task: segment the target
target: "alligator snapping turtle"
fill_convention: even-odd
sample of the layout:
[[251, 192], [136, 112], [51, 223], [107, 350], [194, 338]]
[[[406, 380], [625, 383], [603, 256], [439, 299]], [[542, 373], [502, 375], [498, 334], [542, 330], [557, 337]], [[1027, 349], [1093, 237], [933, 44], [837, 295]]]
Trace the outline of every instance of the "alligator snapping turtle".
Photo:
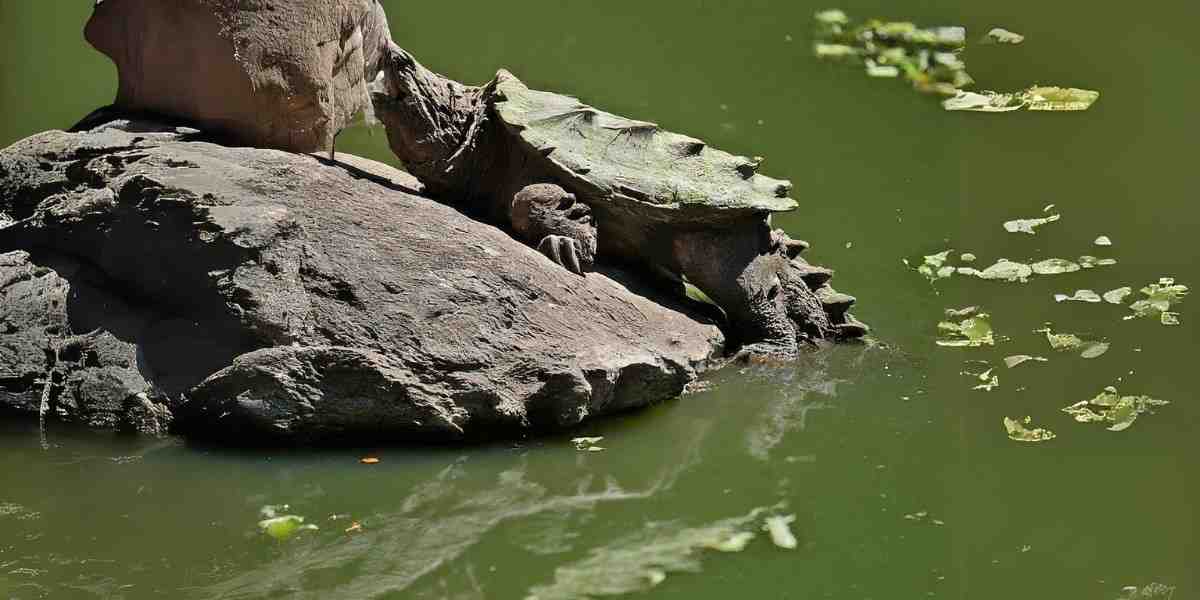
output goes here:
[[795, 209], [791, 183], [757, 174], [760, 161], [708, 148], [701, 140], [661, 130], [657, 125], [609, 114], [564, 95], [532, 90], [505, 70], [483, 87], [465, 86], [427, 70], [408, 53], [390, 44], [382, 63], [384, 80], [373, 96], [377, 116], [385, 125], [391, 148], [432, 195], [466, 203], [468, 209], [511, 230], [556, 262], [581, 275], [598, 259], [633, 264], [677, 283], [686, 281], [704, 292], [726, 312], [733, 341], [756, 351], [790, 355], [802, 341], [863, 336], [868, 329], [846, 312], [855, 300], [827, 286], [832, 272], [798, 258], [807, 245], [770, 228], [770, 214]]

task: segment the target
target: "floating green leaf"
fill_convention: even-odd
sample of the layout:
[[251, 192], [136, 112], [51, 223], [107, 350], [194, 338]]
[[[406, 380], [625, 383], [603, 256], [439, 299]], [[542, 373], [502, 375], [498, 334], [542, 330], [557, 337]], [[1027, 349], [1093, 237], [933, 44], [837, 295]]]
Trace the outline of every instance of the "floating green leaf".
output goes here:
[[1108, 291], [1103, 296], [1104, 301], [1111, 304], [1119, 305], [1124, 303], [1125, 299], [1133, 293], [1132, 287], [1123, 287]]
[[[954, 273], [955, 269], [947, 265], [952, 249], [923, 257], [923, 263], [914, 270], [926, 277], [931, 282], [936, 282], [937, 280], [951, 277]], [[905, 265], [910, 264], [905, 259]]]
[[1133, 314], [1125, 317], [1126, 320], [1157, 315], [1163, 325], [1179, 325], [1178, 314], [1169, 311], [1172, 306], [1181, 302], [1189, 292], [1188, 286], [1176, 283], [1173, 278], [1160, 278], [1159, 282], [1142, 288], [1141, 292], [1146, 298], [1135, 302], [1129, 307]]
[[953, 98], [949, 98], [942, 103], [946, 111], [1010, 112], [1023, 109], [1034, 111], [1083, 111], [1091, 107], [1099, 97], [1099, 92], [1072, 88], [1035, 86], [1021, 92], [1011, 93], [1001, 93], [992, 91], [972, 92], [959, 90]]
[[1074, 417], [1076, 421], [1083, 423], [1109, 423], [1108, 431], [1118, 432], [1126, 430], [1137, 420], [1140, 415], [1152, 413], [1154, 409], [1171, 403], [1146, 396], [1121, 396], [1115, 387], [1110, 386], [1091, 400], [1076, 403], [1061, 410]]
[[1030, 265], [1010, 261], [1006, 259], [1002, 259], [995, 264], [981, 271], [976, 273], [977, 277], [987, 280], [1000, 280], [1014, 282], [1025, 282], [1033, 274], [1033, 270]]
[[779, 547], [785, 549], [794, 549], [798, 546], [798, 542], [790, 528], [790, 524], [796, 520], [795, 515], [790, 515], [784, 516], [777, 515], [767, 517], [764, 521], [763, 530], [768, 532], [774, 544]]
[[1023, 96], [1030, 111], [1082, 111], [1087, 110], [1099, 99], [1100, 95], [1098, 91], [1070, 88], [1046, 86], [1035, 86], [1026, 91]]
[[1049, 330], [1043, 330], [1051, 348], [1058, 351], [1064, 351], [1078, 348], [1083, 345], [1083, 340], [1074, 334], [1056, 334]]
[[1022, 219], [1008, 221], [1004, 223], [1004, 229], [1010, 233], [1026, 233], [1034, 236], [1036, 228], [1046, 224], [1058, 221], [1062, 218], [1060, 214], [1056, 214], [1044, 218]]
[[957, 90], [955, 96], [943, 100], [943, 108], [947, 111], [990, 112], [1010, 112], [1020, 110], [1024, 107], [1014, 94], [999, 94], [992, 92], [979, 93], [961, 90]]
[[817, 12], [814, 17], [818, 23], [829, 25], [845, 25], [849, 23], [849, 19], [847, 15], [844, 11], [836, 9], [830, 9]]
[[1085, 269], [1091, 269], [1100, 266], [1108, 266], [1117, 265], [1117, 259], [1107, 258], [1103, 259], [1087, 255], [1079, 257], [1079, 265]]
[[1042, 357], [1026, 355], [1017, 355], [1013, 356], [1005, 357], [1004, 361], [1007, 368], [1011, 369], [1027, 362], [1048, 362], [1048, 359]]
[[1085, 359], [1092, 359], [1097, 358], [1107, 353], [1110, 348], [1110, 344], [1103, 342], [1085, 342], [1080, 356]]
[[304, 524], [304, 517], [293, 515], [283, 515], [259, 521], [258, 526], [264, 533], [273, 538], [281, 541], [289, 539], [298, 533], [305, 530], [315, 530], [319, 529], [316, 525], [308, 524]]
[[1034, 263], [1031, 267], [1033, 272], [1039, 275], [1050, 275], [1077, 272], [1082, 268], [1079, 264], [1063, 259], [1053, 258]]
[[1054, 439], [1056, 436], [1052, 431], [1042, 428], [1030, 429], [1026, 427], [1031, 423], [1030, 417], [1026, 417], [1023, 422], [1019, 420], [1005, 417], [1004, 423], [1009, 439], [1020, 442], [1042, 442]]
[[1068, 296], [1064, 294], [1056, 294], [1055, 299], [1058, 303], [1069, 301], [1091, 303], [1101, 303], [1103, 300], [1101, 296], [1092, 290], [1083, 289], [1085, 290], [1077, 290], [1073, 296]]
[[938, 328], [944, 335], [936, 342], [939, 346], [948, 347], [977, 347], [994, 345], [994, 333], [989, 321], [989, 315], [985, 313], [979, 313], [974, 316], [965, 319], [958, 323], [944, 321], [938, 324]]
[[969, 317], [977, 313], [979, 310], [979, 306], [971, 306], [958, 309], [945, 309], [944, 313], [947, 318], [957, 318], [959, 319]]
[[1176, 589], [1175, 587], [1155, 582], [1141, 588], [1134, 586], [1127, 586], [1122, 589], [1122, 596], [1116, 600], [1172, 600]]
[[1023, 35], [1001, 28], [994, 28], [989, 31], [984, 39], [985, 43], [1007, 44], [1014, 45], [1020, 44], [1026, 39]]

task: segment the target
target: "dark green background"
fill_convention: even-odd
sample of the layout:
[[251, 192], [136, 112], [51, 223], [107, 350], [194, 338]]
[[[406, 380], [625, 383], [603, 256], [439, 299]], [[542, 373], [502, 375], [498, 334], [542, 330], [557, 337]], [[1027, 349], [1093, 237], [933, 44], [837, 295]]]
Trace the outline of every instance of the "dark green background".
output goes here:
[[[813, 244], [812, 259], [838, 268], [837, 286], [862, 298], [858, 314], [873, 325], [885, 347], [847, 347], [806, 358], [793, 368], [732, 369], [714, 376], [712, 390], [584, 432], [607, 436], [604, 453], [580, 455], [565, 438], [465, 450], [384, 450], [379, 467], [360, 467], [357, 453], [229, 453], [178, 445], [143, 447], [55, 429], [44, 452], [33, 429], [17, 425], [0, 438], [0, 598], [259, 598], [303, 590], [311, 598], [520, 598], [596, 548], [626, 548], [621, 539], [655, 521], [697, 527], [786, 500], [802, 548], [784, 553], [761, 538], [742, 554], [705, 556], [701, 572], [673, 574], [647, 597], [688, 599], [1117, 598], [1122, 587], [1157, 581], [1178, 586], [1176, 600], [1197, 594], [1197, 469], [1196, 316], [1190, 303], [1181, 305], [1182, 327], [1123, 320], [1120, 306], [1053, 303], [1053, 293], [1144, 285], [1166, 275], [1196, 285], [1198, 63], [1200, 4], [1175, 1], [1144, 6], [1081, 2], [849, 2], [850, 14], [967, 25], [972, 41], [996, 25], [1027, 35], [1021, 47], [971, 47], [965, 59], [982, 87], [1009, 91], [1036, 83], [1097, 88], [1104, 96], [1090, 112], [1077, 114], [949, 114], [897, 81], [870, 80], [853, 69], [811, 59], [810, 15], [822, 6], [803, 0], [522, 1], [509, 3], [387, 2], [395, 39], [430, 67], [461, 80], [480, 83], [505, 66], [534, 86], [568, 92], [605, 109], [660, 123], [736, 153], [767, 156], [765, 173], [794, 180], [802, 209], [775, 221]], [[63, 128], [113, 97], [114, 68], [80, 39], [90, 1], [0, 1], [0, 145], [49, 128]], [[932, 287], [900, 262], [946, 248], [1017, 260], [1097, 254], [1120, 259], [1115, 267], [1012, 284], [955, 280]], [[1075, 423], [1058, 408], [1092, 396], [1109, 384], [1175, 402], [1122, 434]], [[934, 347], [935, 326], [944, 307], [984, 304], [1003, 340], [995, 350], [961, 351]], [[285, 501], [323, 530], [282, 545], [253, 535], [258, 506]], [[1044, 324], [1112, 342], [1113, 350], [1096, 361], [1055, 353], [1032, 331]], [[963, 360], [1044, 354], [1052, 361], [999, 372], [1002, 387], [990, 393], [972, 391]], [[1006, 439], [1001, 419], [1026, 415], [1060, 434], [1052, 443], [1024, 446]], [[343, 134], [338, 149], [392, 161], [382, 134], [358, 129]], [[1002, 221], [1039, 215], [1052, 202], [1064, 216], [1034, 237], [1005, 233]], [[592, 503], [569, 499], [579, 488], [602, 493], [607, 478], [637, 496]], [[364, 536], [345, 536], [335, 512], [363, 521]], [[1111, 250], [1091, 246], [1101, 233], [1115, 239]], [[928, 510], [926, 523], [903, 518]]]

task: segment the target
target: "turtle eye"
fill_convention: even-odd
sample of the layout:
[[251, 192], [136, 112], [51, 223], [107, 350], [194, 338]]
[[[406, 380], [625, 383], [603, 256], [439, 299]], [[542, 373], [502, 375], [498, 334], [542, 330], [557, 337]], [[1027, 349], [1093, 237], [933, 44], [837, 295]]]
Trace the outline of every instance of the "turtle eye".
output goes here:
[[576, 195], [568, 193], [563, 196], [559, 201], [558, 208], [560, 210], [564, 210], [568, 209], [573, 206], [576, 202]]

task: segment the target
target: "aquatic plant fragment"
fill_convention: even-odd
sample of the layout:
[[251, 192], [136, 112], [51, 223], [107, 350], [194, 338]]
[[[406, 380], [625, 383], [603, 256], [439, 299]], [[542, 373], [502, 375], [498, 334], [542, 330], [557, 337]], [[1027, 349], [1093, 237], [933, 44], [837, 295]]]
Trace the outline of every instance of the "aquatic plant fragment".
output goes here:
[[1025, 36], [1002, 28], [992, 28], [986, 35], [984, 39], [984, 43], [1016, 45], [1023, 43], [1025, 40]]
[[1165, 277], [1160, 279], [1158, 283], [1148, 285], [1140, 290], [1146, 298], [1136, 301], [1129, 307], [1133, 314], [1126, 316], [1124, 320], [1157, 316], [1163, 325], [1179, 325], [1178, 313], [1171, 312], [1171, 308], [1182, 301], [1189, 292], [1188, 286], [1176, 283], [1173, 278]]
[[1093, 290], [1085, 289], [1083, 290], [1077, 290], [1074, 295], [1070, 296], [1063, 294], [1056, 294], [1055, 297], [1056, 302], [1060, 303], [1070, 301], [1074, 302], [1095, 303], [1099, 303], [1103, 302], [1103, 298]]
[[1031, 418], [1027, 416], [1023, 421], [1006, 417], [1004, 419], [1004, 424], [1008, 437], [1013, 441], [1034, 443], [1047, 441], [1055, 439], [1056, 435], [1052, 431], [1042, 428], [1029, 429], [1027, 426], [1031, 424]]
[[974, 273], [978, 278], [986, 280], [996, 280], [1012, 282], [1025, 282], [1034, 272], [1031, 266], [1026, 264], [1010, 261], [1006, 259], [1001, 259], [996, 263], [988, 267], [982, 271], [978, 271]]
[[959, 322], [945, 321], [939, 323], [938, 328], [942, 335], [937, 341], [937, 345], [945, 347], [972, 347], [991, 346], [995, 344], [993, 330], [989, 320], [990, 316], [986, 313], [978, 313]]
[[1091, 269], [1100, 266], [1109, 266], [1116, 265], [1118, 261], [1116, 259], [1108, 258], [1099, 258], [1088, 255], [1080, 256], [1078, 262], [1083, 269]]
[[267, 535], [277, 540], [282, 541], [292, 538], [301, 531], [319, 529], [316, 525], [304, 523], [305, 519], [301, 516], [291, 515], [283, 515], [259, 521], [258, 526], [261, 531]]
[[779, 516], [781, 515], [768, 516], [764, 521], [763, 530], [768, 532], [774, 544], [778, 547], [785, 549], [794, 549], [798, 546], [798, 542], [790, 528], [790, 524], [796, 520], [795, 515]]
[[1004, 361], [1007, 368], [1011, 369], [1028, 362], [1048, 362], [1048, 359], [1043, 357], [1027, 355], [1015, 355], [1004, 358]]
[[1147, 396], [1121, 396], [1115, 387], [1109, 386], [1093, 399], [1083, 401], [1061, 409], [1065, 413], [1070, 415], [1079, 423], [1109, 423], [1108, 431], [1119, 432], [1127, 429], [1143, 414], [1153, 413], [1153, 409], [1170, 404], [1169, 401], [1158, 400]]
[[[925, 277], [932, 283], [938, 280], [951, 277], [955, 272], [955, 268], [947, 265], [952, 250], [947, 250], [942, 252], [930, 255], [924, 256], [922, 264], [915, 268], [916, 271]], [[903, 259], [904, 264], [911, 266], [907, 259]]]
[[1122, 589], [1122, 596], [1116, 600], [1172, 600], [1176, 587], [1155, 582], [1147, 585], [1141, 588], [1137, 586], [1127, 586]]
[[992, 91], [975, 92], [960, 90], [952, 97], [943, 101], [943, 108], [948, 111], [991, 112], [1011, 112], [1024, 109], [1031, 111], [1086, 111], [1100, 98], [1100, 93], [1092, 90], [1046, 86], [1034, 86], [1020, 92], [1003, 93]]
[[603, 451], [605, 449], [597, 445], [606, 438], [600, 436], [595, 437], [578, 437], [571, 440], [571, 441], [579, 451], [595, 452]]
[[1046, 224], [1058, 221], [1062, 218], [1060, 214], [1056, 214], [1043, 218], [1021, 219], [1007, 221], [1003, 225], [1005, 230], [1011, 233], [1026, 233], [1034, 236], [1036, 228]]
[[1108, 247], [1113, 245], [1112, 239], [1105, 235], [1101, 235], [1094, 241], [1094, 245], [1104, 247]]
[[1051, 275], [1075, 272], [1079, 271], [1082, 267], [1077, 263], [1063, 259], [1056, 258], [1048, 259], [1032, 264], [1031, 268], [1034, 273], [1040, 275]]
[[1104, 301], [1110, 304], [1121, 305], [1133, 292], [1132, 287], [1122, 287], [1107, 292], [1103, 294]]

